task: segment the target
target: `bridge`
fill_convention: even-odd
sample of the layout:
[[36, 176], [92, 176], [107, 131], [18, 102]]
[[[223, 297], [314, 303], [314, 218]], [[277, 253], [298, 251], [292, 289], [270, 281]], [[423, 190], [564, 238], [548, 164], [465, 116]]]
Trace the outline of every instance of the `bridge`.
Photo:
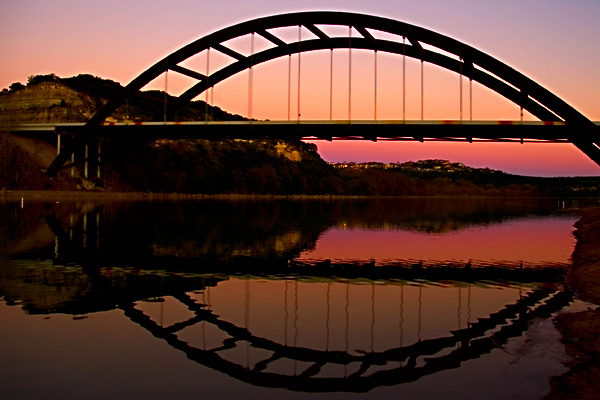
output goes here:
[[[224, 28], [201, 38], [168, 55], [135, 78], [116, 96], [99, 109], [84, 126], [61, 124], [51, 127], [58, 132], [77, 132], [73, 141], [64, 145], [48, 169], [51, 176], [73, 164], [65, 164], [76, 150], [84, 147], [89, 137], [129, 134], [139, 134], [146, 137], [243, 138], [271, 138], [387, 140], [513, 141], [570, 142], [600, 166], [600, 138], [598, 126], [557, 96], [534, 81], [497, 59], [460, 41], [424, 28], [387, 18], [346, 12], [300, 12], [259, 18]], [[177, 98], [178, 102], [190, 101], [204, 94], [208, 112], [209, 94], [216, 84], [248, 69], [248, 122], [211, 122], [206, 111], [205, 121], [187, 123], [167, 120], [167, 109], [172, 106], [166, 101], [168, 71], [190, 78], [195, 82]], [[289, 62], [288, 83], [288, 121], [253, 121], [253, 67], [286, 56]], [[301, 54], [320, 50], [331, 51], [330, 86], [330, 121], [307, 121], [301, 119], [300, 90]], [[460, 118], [455, 121], [423, 121], [423, 66], [425, 62], [460, 75]], [[472, 81], [485, 86], [518, 106], [521, 111], [521, 121], [477, 122], [463, 116], [463, 77], [468, 80], [472, 100]], [[146, 85], [163, 75], [166, 80], [163, 123], [106, 123], [107, 118]], [[402, 56], [403, 91], [397, 102], [402, 105], [402, 117], [394, 121], [377, 119], [377, 59], [379, 52]], [[352, 49], [374, 51], [375, 76], [364, 78], [374, 82], [374, 117], [372, 121], [352, 121]], [[332, 117], [333, 50], [348, 49], [349, 92], [348, 119], [335, 122]], [[406, 119], [406, 57], [421, 61], [421, 121], [411, 121]], [[206, 55], [206, 71], [198, 71], [182, 66], [183, 61], [200, 53]], [[297, 55], [297, 109], [291, 110], [292, 55]], [[252, 41], [249, 55], [231, 48], [228, 41], [247, 36]], [[229, 64], [217, 70], [211, 70], [210, 60], [214, 52], [229, 59]], [[297, 38], [287, 40], [277, 35], [277, 29], [297, 27]], [[254, 52], [256, 35], [270, 44], [266, 49]], [[348, 35], [329, 35], [327, 27], [346, 28]], [[524, 110], [541, 120], [535, 123], [523, 121]], [[8, 130], [44, 129], [44, 127], [18, 126]]]

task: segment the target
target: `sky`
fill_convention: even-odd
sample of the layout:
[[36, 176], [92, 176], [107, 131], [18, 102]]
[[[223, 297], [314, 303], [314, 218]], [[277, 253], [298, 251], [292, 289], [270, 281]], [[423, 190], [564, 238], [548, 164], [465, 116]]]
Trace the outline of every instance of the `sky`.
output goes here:
[[[0, 89], [14, 82], [26, 83], [28, 76], [52, 73], [65, 77], [86, 73], [126, 84], [157, 61], [194, 40], [230, 25], [263, 16], [301, 11], [349, 11], [387, 17], [420, 26], [457, 39], [501, 60], [553, 92], [592, 120], [600, 122], [600, 2], [596, 0], [460, 1], [435, 0], [321, 1], [286, 2], [271, 0], [240, 1], [174, 0], [170, 1], [134, 0], [3, 0], [0, 5], [3, 22], [0, 26]], [[400, 162], [431, 158], [447, 159], [476, 167], [487, 167], [524, 175], [551, 176], [600, 175], [600, 168], [571, 144], [442, 143], [317, 141], [319, 152], [326, 161], [367, 161]], [[261, 119], [287, 119], [287, 61], [283, 58], [253, 68], [251, 117]], [[329, 119], [329, 52], [302, 55], [300, 108], [303, 119]], [[424, 119], [460, 119], [460, 83], [459, 76], [426, 64], [424, 71]], [[353, 51], [352, 68], [352, 119], [371, 119], [375, 118], [374, 61], [373, 52]], [[399, 67], [402, 59], [397, 56], [379, 55], [377, 73], [377, 119], [401, 119]], [[216, 86], [209, 101], [229, 112], [249, 115], [249, 73], [245, 71]], [[473, 87], [473, 119], [519, 120], [519, 107], [475, 83]], [[334, 55], [334, 119], [348, 119], [348, 50], [335, 50]], [[406, 119], [420, 119], [420, 65], [407, 59]], [[166, 86], [170, 94], [180, 94], [190, 82], [171, 73]], [[206, 55], [202, 54], [181, 64], [201, 72], [206, 72]], [[242, 38], [230, 46], [246, 54], [249, 50], [250, 40]], [[463, 113], [468, 118], [468, 87], [466, 79], [463, 83]], [[216, 71], [221, 61], [213, 50], [208, 68]], [[146, 88], [165, 90], [164, 78], [160, 77]], [[294, 57], [293, 76], [298, 76]], [[283, 36], [291, 34], [284, 30], [279, 33]]]

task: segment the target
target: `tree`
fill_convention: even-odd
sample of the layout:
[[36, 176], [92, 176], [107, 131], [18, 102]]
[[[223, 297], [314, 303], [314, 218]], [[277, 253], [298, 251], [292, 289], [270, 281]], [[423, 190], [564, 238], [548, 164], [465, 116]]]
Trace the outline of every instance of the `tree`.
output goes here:
[[59, 80], [58, 76], [53, 73], [45, 75], [37, 75], [33, 76], [33, 75], [28, 77], [28, 81], [27, 86], [32, 86], [37, 85], [43, 82], [54, 82], [59, 81]]
[[19, 82], [13, 82], [9, 87], [9, 93], [12, 93], [22, 89], [25, 88], [25, 85], [24, 85]]
[[27, 187], [39, 189], [40, 182], [36, 181], [38, 169], [39, 169], [32, 157], [24, 151], [11, 139], [9, 134], [2, 132], [0, 135], [0, 188], [13, 189], [23, 188]]

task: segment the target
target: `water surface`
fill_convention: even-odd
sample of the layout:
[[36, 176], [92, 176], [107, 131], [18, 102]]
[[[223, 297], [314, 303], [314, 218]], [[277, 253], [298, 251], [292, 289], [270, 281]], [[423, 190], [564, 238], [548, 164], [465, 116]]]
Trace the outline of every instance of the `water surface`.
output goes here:
[[157, 398], [190, 396], [208, 398], [305, 398], [309, 397], [414, 398], [538, 398], [549, 389], [547, 378], [563, 372], [565, 358], [548, 318], [554, 313], [577, 304], [562, 283], [575, 243], [572, 233], [576, 217], [559, 211], [572, 205], [556, 201], [461, 199], [186, 201], [19, 200], [1, 202], [0, 261], [0, 350], [5, 361], [0, 365], [0, 393], [3, 398]]

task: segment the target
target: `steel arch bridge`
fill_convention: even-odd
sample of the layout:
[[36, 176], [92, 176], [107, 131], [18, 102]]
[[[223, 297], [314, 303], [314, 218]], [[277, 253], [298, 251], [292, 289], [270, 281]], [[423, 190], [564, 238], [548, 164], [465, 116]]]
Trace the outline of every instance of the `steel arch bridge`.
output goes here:
[[[600, 138], [597, 125], [554, 94], [524, 75], [497, 59], [460, 41], [421, 27], [382, 17], [344, 12], [319, 11], [284, 14], [264, 17], [230, 26], [203, 37], [183, 47], [162, 59], [135, 78], [116, 96], [97, 111], [85, 125], [73, 143], [60, 152], [48, 169], [48, 175], [56, 175], [63, 167], [75, 149], [82, 146], [90, 133], [99, 128], [110, 115], [130, 97], [163, 73], [171, 71], [193, 78], [198, 81], [179, 96], [179, 100], [190, 101], [218, 83], [240, 72], [256, 65], [288, 55], [310, 51], [347, 48], [380, 51], [409, 57], [438, 66], [462, 75], [485, 86], [504, 97], [543, 121], [541, 131], [553, 133], [539, 134], [539, 128], [531, 139], [571, 142], [600, 166]], [[222, 69], [206, 74], [183, 67], [179, 64], [192, 56], [209, 49], [219, 52], [231, 57], [234, 61]], [[228, 47], [225, 42], [239, 37], [256, 34], [261, 36], [274, 46], [250, 55], [244, 55]], [[287, 42], [269, 31], [278, 28], [295, 27], [308, 29], [314, 36]], [[319, 26], [341, 26], [353, 28], [362, 36], [337, 37], [329, 35]], [[376, 38], [371, 31], [378, 31], [397, 36], [399, 41]], [[567, 133], [557, 137], [553, 127], [568, 125]], [[386, 130], [385, 121], [375, 127], [366, 125], [363, 130]], [[273, 139], [282, 125], [276, 125], [274, 130], [265, 129]], [[387, 121], [388, 128], [398, 130], [398, 121]], [[510, 138], [523, 140], [523, 131]], [[376, 139], [376, 135], [363, 135], [362, 139]], [[423, 140], [423, 135], [414, 134], [414, 140]], [[403, 121], [401, 130], [409, 126]], [[465, 135], [464, 140], [472, 140], [471, 136]], [[448, 135], [440, 137], [446, 141]], [[511, 137], [502, 135], [494, 138]], [[319, 124], [308, 125], [312, 128]], [[477, 136], [487, 139], [491, 137]]]

